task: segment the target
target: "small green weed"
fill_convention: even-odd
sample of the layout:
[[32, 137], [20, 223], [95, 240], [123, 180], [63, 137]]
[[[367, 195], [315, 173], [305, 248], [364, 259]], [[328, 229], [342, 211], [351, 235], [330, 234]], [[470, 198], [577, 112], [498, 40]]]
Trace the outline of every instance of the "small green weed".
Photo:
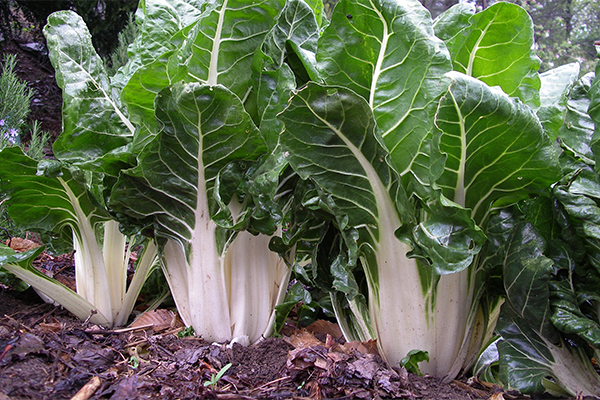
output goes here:
[[210, 380], [204, 382], [204, 386], [206, 387], [210, 386], [213, 391], [216, 387], [218, 382], [226, 372], [232, 365], [232, 363], [229, 363], [224, 366], [221, 369], [217, 374], [212, 375]]
[[189, 326], [177, 333], [177, 336], [180, 338], [191, 336], [193, 336], [195, 333], [193, 327]]

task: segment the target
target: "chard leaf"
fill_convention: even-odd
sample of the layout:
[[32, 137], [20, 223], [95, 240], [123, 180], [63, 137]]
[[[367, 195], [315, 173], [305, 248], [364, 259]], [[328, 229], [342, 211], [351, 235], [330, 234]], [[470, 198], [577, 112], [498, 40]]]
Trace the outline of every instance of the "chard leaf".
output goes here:
[[600, 63], [598, 63], [596, 67], [595, 76], [589, 91], [590, 98], [590, 102], [588, 110], [588, 114], [595, 123], [595, 130], [592, 139], [591, 146], [595, 157], [596, 165], [595, 170], [600, 171], [600, 149], [598, 148], [600, 141]]
[[[215, 191], [215, 183], [221, 170], [232, 162], [253, 162], [266, 151], [265, 143], [237, 95], [220, 85], [212, 86], [204, 84], [179, 82], [161, 91], [156, 100], [156, 115], [162, 129], [144, 148], [138, 158], [139, 166], [123, 174], [113, 190], [114, 209], [131, 217], [147, 221], [153, 225], [154, 232], [161, 243], [165, 273], [183, 320], [207, 340], [231, 340], [234, 327], [243, 330], [246, 325], [241, 321], [248, 316], [229, 310], [234, 304], [229, 294], [240, 293], [240, 280], [244, 273], [255, 273], [253, 267], [232, 271], [239, 264], [240, 250], [231, 255], [228, 246], [235, 246], [239, 239], [233, 240], [233, 233], [218, 227], [212, 217], [219, 211]], [[263, 236], [255, 246], [256, 255], [249, 259], [263, 260], [262, 267], [280, 273], [273, 265], [280, 261], [278, 255], [269, 251]], [[232, 226], [239, 215], [234, 212], [241, 207], [234, 198], [230, 204], [231, 210], [229, 221], [223, 222], [228, 227]], [[271, 302], [266, 286], [254, 292]], [[259, 280], [263, 284], [280, 283], [283, 278]], [[256, 300], [239, 301], [240, 307], [256, 305]], [[268, 318], [261, 327], [259, 337], [268, 326]], [[253, 240], [249, 233], [245, 233], [244, 242]], [[273, 254], [277, 260], [264, 261]], [[261, 303], [260, 307], [268, 310], [269, 306]], [[258, 340], [253, 330], [251, 340]], [[249, 314], [258, 313], [259, 308]]]
[[83, 320], [88, 318], [91, 323], [107, 326], [112, 324], [105, 318], [103, 314], [98, 312], [95, 306], [64, 285], [40, 272], [32, 264], [33, 260], [43, 252], [44, 247], [40, 247], [21, 253], [17, 253], [12, 249], [0, 243], [0, 266], [34, 287], [36, 291], [60, 304], [77, 317]]
[[72, 229], [77, 230], [80, 223], [86, 223], [93, 227], [111, 219], [106, 211], [97, 207], [90, 198], [83, 185], [76, 181], [67, 169], [60, 169], [60, 176], [53, 177], [38, 173], [38, 162], [24, 155], [19, 147], [5, 148], [1, 153], [2, 159], [0, 166], [0, 190], [8, 195], [7, 209], [11, 217], [18, 226], [41, 233], [53, 233], [61, 236], [70, 241]]
[[184, 79], [186, 75], [185, 67], [179, 64], [176, 59], [172, 57], [174, 50], [163, 54], [154, 61], [145, 65], [134, 73], [128, 81], [122, 92], [122, 99], [128, 110], [131, 116], [131, 120], [135, 125], [140, 127], [140, 131], [134, 136], [133, 152], [138, 153], [145, 143], [150, 140], [157, 130], [157, 125], [154, 110], [154, 102], [157, 94], [166, 87], [173, 83]]
[[129, 55], [128, 63], [120, 70], [116, 78], [123, 87], [127, 82], [128, 78], [134, 74], [140, 67], [153, 63], [164, 54], [176, 49], [177, 45], [174, 37], [184, 29], [189, 27], [201, 16], [215, 7], [216, 2], [201, 0], [140, 0], [135, 16], [135, 20], [139, 27], [140, 33], [128, 51]]
[[430, 209], [431, 214], [427, 220], [420, 222], [418, 226], [414, 231], [414, 237], [416, 242], [433, 265], [435, 272], [440, 275], [459, 272], [469, 267], [473, 261], [474, 257], [479, 253], [486, 240], [485, 236], [481, 230], [470, 217], [470, 211], [459, 207], [448, 206], [450, 207], [437, 207]]
[[564, 281], [552, 282], [549, 284], [550, 289], [551, 301], [553, 312], [551, 319], [554, 326], [559, 330], [564, 333], [577, 336], [585, 340], [593, 348], [600, 349], [600, 324], [582, 313], [578, 303], [577, 297], [571, 286], [569, 281], [563, 280]]
[[446, 43], [451, 54], [454, 70], [479, 79], [491, 86], [500, 86], [510, 97], [518, 97], [526, 104], [538, 107], [540, 102], [539, 95], [540, 79], [537, 73], [540, 61], [534, 50], [533, 22], [525, 10], [518, 5], [506, 2], [498, 2], [471, 17], [469, 26], [465, 27], [460, 33], [455, 35]]
[[438, 16], [434, 21], [434, 25], [433, 25], [436, 36], [443, 40], [444, 42], [448, 42], [456, 36], [459, 35], [462, 30], [470, 26], [470, 18], [475, 14], [476, 9], [474, 4], [465, 2], [459, 2]]
[[63, 90], [63, 131], [54, 144], [53, 149], [55, 155], [64, 162], [72, 163], [84, 168], [89, 168], [115, 175], [128, 159], [127, 146], [131, 141], [135, 128], [129, 120], [120, 103], [119, 92], [110, 85], [102, 60], [96, 53], [91, 41], [91, 36], [83, 20], [73, 11], [60, 11], [50, 15], [44, 31], [48, 45], [50, 59], [56, 71], [56, 81]]
[[[180, 82], [161, 91], [156, 103], [156, 114], [162, 128], [157, 136], [138, 157], [140, 165], [122, 175], [121, 182], [113, 192], [114, 206], [135, 218], [155, 217], [155, 234], [163, 238], [169, 238], [186, 245], [192, 240], [194, 229], [200, 218], [208, 219], [217, 212], [218, 208], [213, 192], [216, 178], [220, 170], [232, 161], [253, 161], [266, 151], [265, 144], [250, 117], [245, 111], [240, 99], [227, 89], [220, 85], [212, 87], [208, 85]], [[147, 198], [155, 199], [150, 202], [142, 200]], [[127, 207], [136, 203], [136, 207]]]
[[324, 26], [323, 25], [328, 23], [327, 19], [327, 15], [325, 14], [323, 1], [321, 0], [304, 0], [307, 4], [312, 10], [317, 22], [319, 26], [320, 27]]
[[600, 180], [597, 174], [591, 171], [589, 167], [566, 176], [553, 188], [553, 194], [559, 201], [569, 215], [576, 220], [578, 225], [581, 226], [583, 236], [596, 240], [600, 240], [600, 209], [597, 202], [600, 198]]
[[590, 103], [589, 92], [595, 75], [591, 73], [585, 75], [574, 84], [570, 91], [566, 106], [566, 114], [562, 125], [559, 130], [559, 134], [562, 146], [571, 152], [577, 158], [590, 165], [595, 164], [593, 152], [590, 146], [595, 128], [594, 122], [587, 113]]
[[462, 206], [472, 210], [473, 219], [478, 223], [485, 222], [495, 203], [505, 206], [527, 196], [531, 192], [543, 190], [558, 179], [558, 162], [556, 149], [546, 135], [534, 112], [517, 99], [510, 98], [497, 88], [492, 88], [478, 80], [457, 72], [447, 74], [453, 80], [450, 89], [441, 101], [436, 118], [437, 125], [443, 133], [440, 140], [440, 148], [447, 156], [445, 169], [438, 182], [446, 196]]
[[290, 44], [294, 44], [294, 49], [298, 52], [304, 54], [304, 58], [311, 59], [314, 65], [315, 55], [319, 33], [317, 22], [311, 8], [302, 0], [292, 0], [287, 2], [280, 15], [276, 24], [266, 36], [262, 44], [254, 55], [252, 65], [254, 84], [256, 88], [257, 102], [257, 108], [260, 128], [267, 141], [269, 149], [275, 148], [282, 128], [282, 122], [275, 117], [285, 107], [293, 89], [297, 87], [296, 78], [289, 65], [290, 49]]
[[[504, 267], [504, 284], [507, 300], [503, 306], [497, 327], [498, 332], [502, 338], [497, 345], [500, 358], [500, 378], [510, 389], [514, 388], [526, 393], [540, 393], [546, 391], [554, 391], [557, 386], [571, 395], [599, 395], [600, 379], [583, 350], [577, 346], [573, 347], [561, 337], [551, 321], [552, 312], [551, 304], [557, 301], [551, 299], [551, 285], [553, 277], [553, 262], [544, 255], [546, 244], [530, 223], [522, 223], [515, 227], [508, 243]], [[556, 319], [562, 312], [559, 306], [557, 313], [552, 319]]]
[[430, 147], [431, 133], [434, 129], [433, 118], [437, 102], [447, 87], [447, 81], [443, 74], [451, 70], [449, 55], [442, 41], [434, 35], [430, 14], [417, 0], [399, 1], [342, 0], [336, 5], [331, 22], [321, 36], [317, 53], [317, 65], [325, 84], [343, 86], [356, 92], [368, 102], [384, 140], [401, 175], [411, 172], [422, 181], [428, 182], [431, 174], [429, 159], [436, 148]]
[[[329, 257], [335, 288], [345, 292], [347, 303], [353, 318], [348, 318], [348, 313], [335, 298], [336, 316], [341, 316], [344, 333], [356, 337], [367, 338], [375, 334], [383, 356], [392, 365], [397, 365], [413, 348], [427, 351], [431, 357], [431, 362], [423, 367], [423, 371], [440, 376], [457, 374], [466, 356], [461, 339], [468, 335], [470, 303], [469, 292], [463, 282], [470, 272], [466, 270], [448, 275], [443, 266], [436, 265], [445, 275], [441, 276], [429, 266], [420, 264], [409, 252], [424, 250], [411, 248], [415, 219], [413, 210], [400, 183], [400, 178], [379, 135], [368, 102], [349, 89], [309, 83], [306, 87], [296, 93], [280, 116], [286, 126], [280, 140], [289, 163], [302, 178], [312, 180], [320, 192], [318, 204], [325, 211], [335, 216], [336, 227], [341, 231], [346, 248]], [[462, 251], [464, 259], [473, 258], [469, 246], [459, 246], [466, 241], [460, 227], [454, 232], [445, 231], [440, 240], [426, 242], [438, 254], [451, 254], [454, 261]], [[368, 316], [361, 300], [363, 289], [352, 270], [357, 265], [362, 266], [368, 287]], [[441, 220], [433, 220], [425, 228], [430, 232], [444, 231], [434, 225]], [[399, 281], [405, 282], [409, 290], [397, 290]], [[455, 204], [447, 202], [448, 210], [456, 210]], [[444, 249], [455, 245], [454, 239], [460, 244], [453, 250]], [[456, 262], [462, 269], [471, 263]], [[410, 325], [421, 329], [405, 329]], [[462, 219], [460, 212], [453, 216]]]
[[540, 96], [540, 107], [536, 112], [547, 134], [552, 140], [556, 140], [559, 134], [559, 130], [563, 125], [564, 118], [567, 111], [567, 100], [569, 92], [579, 75], [580, 67], [578, 63], [571, 63], [553, 69], [540, 74], [541, 83]]
[[186, 62], [190, 82], [201, 82], [212, 86], [219, 84], [224, 85], [242, 99], [247, 98], [251, 85], [251, 69], [252, 57], [275, 22], [277, 16], [285, 3], [283, 0], [262, 0], [258, 2], [249, 2], [241, 0], [222, 0], [211, 12], [198, 20], [192, 29], [187, 40], [191, 41], [191, 51]]
[[[371, 114], [368, 104], [360, 99], [351, 91], [344, 88], [328, 87], [310, 83], [307, 87], [296, 93], [280, 118], [286, 125], [285, 132], [281, 139], [288, 161], [303, 179], [312, 179], [333, 198], [335, 205], [344, 216], [342, 229], [346, 226], [372, 226], [376, 229], [383, 217], [378, 212], [397, 214], [396, 208], [406, 206], [397, 200], [405, 196], [395, 180], [393, 170], [388, 163], [386, 149], [376, 135], [376, 126], [373, 120], [367, 117]], [[390, 217], [390, 221], [400, 221], [400, 215]], [[373, 233], [374, 239], [379, 235]]]
[[[176, 46], [170, 46], [167, 50], [136, 70], [123, 90], [123, 100], [136, 120], [143, 128], [134, 138], [134, 148], [138, 151], [149, 141], [156, 132], [156, 122], [154, 114], [154, 102], [158, 93], [166, 87], [180, 81], [204, 83], [213, 86], [217, 84], [225, 85], [243, 100], [248, 97], [252, 88], [251, 67], [253, 55], [273, 25], [279, 12], [283, 6], [282, 0], [266, 0], [250, 3], [240, 0], [222, 0], [207, 3], [202, 12], [196, 14], [193, 24], [177, 33]], [[152, 41], [152, 35], [141, 39], [140, 46]]]
[[[93, 304], [101, 317], [109, 326], [115, 322], [124, 323], [131, 309], [121, 312], [122, 321], [115, 319], [121, 310], [126, 283], [125, 238], [118, 230], [118, 225], [103, 208], [98, 208], [83, 185], [73, 178], [68, 169], [62, 168], [59, 176], [46, 176], [42, 173], [38, 173], [38, 163], [23, 154], [19, 147], [5, 148], [1, 153], [3, 161], [0, 166], [0, 190], [8, 194], [7, 205], [8, 213], [18, 226], [33, 231], [60, 237], [64, 241], [68, 241], [76, 251], [75, 260], [77, 294]], [[104, 243], [102, 239], [110, 236], [116, 240], [115, 244]], [[50, 289], [45, 288], [49, 297], [59, 302], [51, 293]], [[34, 287], [39, 280], [35, 277], [35, 281], [26, 281]], [[103, 254], [103, 244], [108, 256]], [[63, 292], [57, 289], [57, 295]]]

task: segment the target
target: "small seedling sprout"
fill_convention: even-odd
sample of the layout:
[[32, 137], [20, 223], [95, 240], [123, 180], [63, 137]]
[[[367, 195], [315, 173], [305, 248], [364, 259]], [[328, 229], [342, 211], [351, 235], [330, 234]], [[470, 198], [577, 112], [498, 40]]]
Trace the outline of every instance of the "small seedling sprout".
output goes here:
[[211, 389], [215, 389], [218, 382], [229, 368], [232, 366], [232, 363], [228, 363], [219, 370], [217, 374], [213, 374], [210, 379], [210, 380], [204, 382], [204, 386], [206, 387], [211, 386]]

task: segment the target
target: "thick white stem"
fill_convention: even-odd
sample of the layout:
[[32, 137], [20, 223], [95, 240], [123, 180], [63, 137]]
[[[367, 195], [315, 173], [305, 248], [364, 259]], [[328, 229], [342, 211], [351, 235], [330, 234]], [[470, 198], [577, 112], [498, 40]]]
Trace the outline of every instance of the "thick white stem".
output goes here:
[[[408, 246], [398, 242], [397, 258], [385, 261], [381, 265], [394, 266], [379, 269], [379, 304], [370, 303], [372, 321], [377, 329], [378, 342], [384, 359], [392, 366], [397, 366], [410, 350], [423, 350], [429, 352], [430, 362], [419, 364], [424, 373], [440, 377], [454, 378], [458, 373], [466, 355], [461, 352], [468, 326], [470, 305], [469, 291], [467, 287], [467, 271], [440, 277], [436, 290], [436, 298], [433, 311], [428, 310], [428, 301], [423, 296], [418, 268], [424, 268], [418, 265], [414, 259], [409, 259], [400, 254], [409, 250]], [[403, 258], [401, 264], [396, 261]]]
[[255, 236], [245, 231], [239, 233], [228, 249], [225, 258], [225, 265], [228, 272], [230, 285], [229, 290], [231, 308], [230, 312], [232, 324], [233, 338], [247, 336], [250, 343], [255, 343], [271, 331], [273, 311], [289, 278], [289, 269], [282, 258], [276, 253], [269, 250], [268, 245], [270, 237], [265, 235]]
[[127, 243], [127, 239], [119, 230], [119, 222], [111, 220], [104, 223], [104, 228], [103, 255], [109, 287], [109, 291], [111, 302], [111, 313], [113, 321], [120, 311], [122, 306], [126, 290], [128, 260], [125, 260]]

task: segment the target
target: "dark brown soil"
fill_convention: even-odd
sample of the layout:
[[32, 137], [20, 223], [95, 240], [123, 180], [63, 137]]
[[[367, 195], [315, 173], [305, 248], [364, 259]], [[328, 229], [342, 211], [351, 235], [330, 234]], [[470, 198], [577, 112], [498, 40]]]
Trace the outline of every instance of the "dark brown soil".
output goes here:
[[[492, 390], [459, 382], [444, 384], [432, 377], [420, 377], [387, 368], [376, 354], [358, 351], [370, 348], [358, 344], [344, 344], [322, 332], [293, 330], [290, 336], [266, 339], [254, 346], [211, 344], [195, 337], [179, 338], [176, 334], [181, 328], [153, 328], [126, 330], [107, 330], [78, 321], [61, 308], [43, 303], [32, 290], [20, 293], [4, 288], [0, 293], [0, 399], [71, 399], [83, 386], [96, 382], [96, 389], [86, 399], [247, 399], [334, 398], [355, 399], [393, 398], [446, 399], [488, 399]], [[232, 366], [213, 388], [203, 384], [229, 362]], [[316, 337], [325, 334], [326, 342], [320, 342]]]

